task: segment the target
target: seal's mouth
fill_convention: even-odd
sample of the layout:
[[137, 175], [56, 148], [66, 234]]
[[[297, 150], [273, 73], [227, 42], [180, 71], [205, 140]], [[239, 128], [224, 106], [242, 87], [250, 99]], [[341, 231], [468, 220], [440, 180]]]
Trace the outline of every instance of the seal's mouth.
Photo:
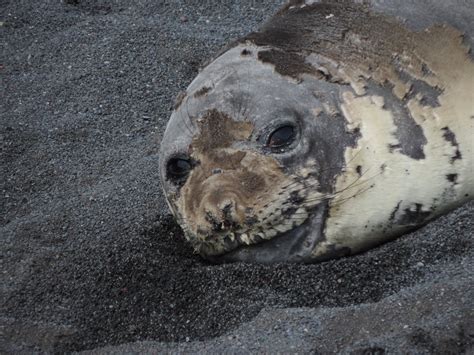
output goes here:
[[[208, 256], [215, 256], [230, 252], [242, 246], [251, 246], [266, 242], [284, 234], [290, 233], [306, 221], [310, 216], [311, 212], [303, 207], [298, 208], [293, 206], [283, 207], [280, 206], [281, 210], [271, 214], [274, 215], [265, 217], [266, 223], [261, 221], [256, 222], [253, 228], [245, 224], [240, 228], [226, 228], [224, 221], [221, 228], [214, 228], [212, 233], [206, 233], [202, 230], [196, 234], [188, 233], [187, 238], [194, 246], [196, 251], [205, 257]], [[272, 221], [270, 217], [274, 217]]]
[[[318, 181], [314, 175], [298, 173], [288, 175], [284, 174], [274, 162], [265, 160], [267, 170], [257, 173], [248, 169], [243, 169], [206, 177], [202, 179], [195, 179], [194, 173], [202, 173], [202, 167], [197, 167], [190, 177], [189, 182], [183, 187], [176, 211], [178, 221], [185, 232], [186, 239], [191, 243], [197, 253], [205, 257], [225, 254], [243, 246], [251, 246], [261, 244], [285, 234], [290, 234], [309, 219], [315, 207], [322, 202], [327, 200], [328, 195], [317, 191]], [[251, 174], [252, 179], [238, 179], [246, 174]], [[257, 155], [253, 162], [259, 162]], [[279, 178], [269, 179], [272, 175]], [[248, 190], [248, 186], [253, 186], [252, 190]]]
[[[276, 170], [282, 176], [271, 183], [263, 184], [260, 189], [255, 190], [255, 196], [249, 193], [243, 194], [241, 190], [247, 192], [234, 174], [221, 174], [209, 177], [189, 188], [185, 184], [179, 207], [176, 214], [179, 222], [185, 232], [186, 239], [190, 242], [197, 253], [208, 259], [232, 253], [259, 245], [267, 245], [269, 241], [287, 236], [291, 242], [292, 235], [296, 235], [300, 238], [309, 233], [302, 225], [307, 225], [306, 221], [313, 219], [312, 215], [319, 205], [328, 201], [329, 195], [317, 191], [318, 181], [314, 175], [298, 173], [289, 175], [282, 174], [277, 167]], [[252, 183], [270, 175], [263, 173], [254, 176]], [[196, 197], [194, 191], [200, 191], [201, 195]]]
[[303, 223], [288, 230], [277, 234], [268, 239], [263, 239], [251, 244], [243, 243], [239, 241], [242, 238], [225, 239], [225, 243], [228, 243], [229, 251], [219, 255], [203, 254], [204, 258], [214, 263], [219, 263], [241, 261], [256, 263], [265, 263], [267, 264], [281, 262], [300, 262], [311, 261], [311, 255], [312, 251], [318, 242], [323, 238], [324, 220], [324, 216], [327, 210], [327, 202], [322, 202], [317, 206]]

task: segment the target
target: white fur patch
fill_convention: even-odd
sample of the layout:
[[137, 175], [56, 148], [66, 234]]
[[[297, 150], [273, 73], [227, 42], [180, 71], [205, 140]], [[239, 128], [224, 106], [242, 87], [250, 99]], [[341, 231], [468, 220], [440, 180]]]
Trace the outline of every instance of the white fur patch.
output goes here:
[[[422, 205], [422, 212], [431, 212], [430, 219], [474, 197], [474, 65], [461, 41], [459, 31], [440, 26], [422, 34], [425, 40], [418, 43], [416, 55], [426, 63], [433, 74], [426, 77], [412, 71], [418, 78], [441, 89], [443, 93], [438, 97], [440, 107], [423, 106], [419, 97], [412, 98], [406, 106], [416, 123], [420, 125], [427, 140], [424, 150], [425, 158], [417, 160], [389, 148], [389, 144], [398, 144], [393, 113], [383, 108], [382, 98], [375, 96], [357, 96], [347, 90], [343, 95], [343, 111], [349, 129], [359, 128], [361, 136], [356, 147], [347, 149], [345, 153], [346, 169], [337, 179], [335, 191], [342, 191], [331, 203], [325, 233], [327, 239], [312, 252], [316, 256], [323, 254], [329, 245], [350, 247], [354, 252], [403, 232], [404, 225], [390, 224], [390, 220], [409, 210], [416, 204]], [[454, 133], [458, 148], [444, 137], [444, 126]], [[457, 174], [456, 185], [447, 179], [448, 174]], [[461, 159], [452, 160], [457, 148], [461, 154]]]

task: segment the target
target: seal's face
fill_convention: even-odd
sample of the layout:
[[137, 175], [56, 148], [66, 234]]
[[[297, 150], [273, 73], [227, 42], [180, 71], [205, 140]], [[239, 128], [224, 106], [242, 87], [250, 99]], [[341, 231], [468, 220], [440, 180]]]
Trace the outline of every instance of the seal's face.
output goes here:
[[[163, 139], [161, 167], [163, 185], [170, 206], [187, 238], [201, 255], [213, 259], [225, 254], [224, 259], [246, 259], [242, 254], [254, 261], [302, 260], [320, 236], [322, 224], [319, 218], [308, 220], [309, 215], [324, 215], [326, 199], [330, 196], [333, 179], [342, 167], [345, 146], [340, 143], [352, 144], [355, 137], [345, 132], [344, 126], [324, 111], [309, 79], [306, 84], [285, 76], [275, 75], [271, 67], [256, 59], [250, 46], [239, 46], [222, 55], [199, 75], [188, 89], [186, 96], [182, 97], [169, 123]], [[332, 102], [331, 94], [326, 94], [324, 102]]]
[[293, 228], [304, 221], [310, 208], [315, 205], [319, 195], [306, 187], [310, 180], [300, 180], [298, 174], [287, 174], [272, 154], [264, 154], [263, 151], [274, 152], [288, 150], [296, 143], [297, 127], [289, 122], [271, 132], [259, 151], [250, 147], [252, 142], [253, 125], [248, 121], [237, 122], [225, 113], [213, 109], [208, 111], [198, 120], [199, 134], [193, 137], [188, 158], [171, 158], [167, 167], [169, 179], [179, 182], [189, 173], [175, 203], [181, 221], [189, 238], [200, 252], [206, 255], [217, 255], [234, 249], [239, 246], [257, 243]]

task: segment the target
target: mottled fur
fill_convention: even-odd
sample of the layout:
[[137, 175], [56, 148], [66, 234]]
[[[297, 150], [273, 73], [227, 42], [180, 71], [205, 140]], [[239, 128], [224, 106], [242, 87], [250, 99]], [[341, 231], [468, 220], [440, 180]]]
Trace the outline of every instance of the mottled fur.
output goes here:
[[[172, 209], [196, 250], [204, 256], [215, 261], [245, 260], [262, 262], [289, 261], [317, 261], [361, 251], [413, 229], [472, 198], [474, 193], [473, 150], [474, 86], [474, 63], [470, 53], [473, 33], [465, 14], [440, 13], [446, 21], [419, 19], [427, 29], [414, 29], [414, 20], [403, 22], [392, 16], [391, 0], [383, 10], [378, 3], [342, 1], [292, 1], [278, 12], [262, 29], [233, 43], [205, 68], [191, 84], [170, 120], [162, 145], [163, 185]], [[196, 162], [184, 185], [179, 186], [165, 177], [166, 161], [181, 153]], [[295, 142], [280, 151], [268, 150], [265, 142], [272, 131], [283, 124], [292, 124], [298, 131]], [[415, 7], [412, 12], [420, 16], [423, 8]]]

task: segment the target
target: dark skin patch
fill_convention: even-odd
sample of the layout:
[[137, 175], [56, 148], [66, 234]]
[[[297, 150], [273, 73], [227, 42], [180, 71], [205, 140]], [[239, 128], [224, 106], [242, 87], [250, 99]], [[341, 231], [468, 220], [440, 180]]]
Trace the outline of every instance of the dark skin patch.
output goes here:
[[397, 224], [404, 225], [419, 225], [425, 222], [430, 216], [432, 212], [430, 211], [422, 211], [423, 205], [415, 202], [414, 207], [416, 208], [409, 208], [405, 209], [403, 214], [397, 219]]
[[[439, 97], [443, 92], [440, 88], [432, 86], [421, 80], [418, 80], [413, 78], [403, 70], [402, 64], [397, 64], [397, 71], [399, 76], [405, 83], [410, 82], [411, 86], [410, 90], [403, 100], [407, 102], [414, 98], [421, 93], [422, 97], [420, 102], [423, 106], [427, 106], [435, 108], [440, 106]], [[427, 68], [426, 64], [422, 64], [422, 68]]]
[[303, 198], [299, 195], [298, 191], [294, 191], [290, 194], [290, 198], [289, 200], [291, 204], [296, 205], [300, 205], [303, 200]]
[[250, 135], [253, 129], [251, 123], [247, 122], [239, 122], [235, 121], [227, 115], [214, 109], [208, 111], [198, 122], [200, 130], [200, 134], [192, 140], [192, 149], [203, 152], [207, 152], [215, 150], [219, 148], [226, 148], [231, 146], [234, 141], [247, 139]]
[[425, 76], [429, 76], [433, 75], [433, 74], [426, 64], [424, 62], [421, 67], [422, 74]]
[[[347, 146], [355, 147], [360, 136], [360, 130], [347, 131], [344, 119], [335, 119], [330, 115], [325, 112], [321, 112], [318, 116], [313, 127], [304, 134], [313, 137], [308, 143], [308, 153], [281, 159], [283, 166], [303, 166], [309, 157], [313, 158], [316, 163], [313, 176], [318, 180], [319, 184], [318, 192], [327, 193], [332, 193], [335, 180], [345, 166], [344, 153]], [[288, 112], [282, 114], [294, 117], [297, 123], [305, 114], [300, 113], [293, 110], [288, 110]]]
[[317, 72], [314, 67], [310, 64], [305, 62], [305, 58], [301, 55], [289, 52], [278, 50], [271, 49], [258, 52], [258, 59], [264, 63], [270, 63], [275, 66], [275, 70], [282, 75], [289, 76], [298, 79], [299, 75], [304, 73], [311, 74], [316, 74]]
[[291, 217], [296, 212], [298, 208], [296, 207], [290, 207], [290, 208], [283, 210], [283, 211], [282, 215], [286, 217]]
[[247, 40], [249, 40], [259, 46], [273, 46], [284, 49], [289, 42], [299, 39], [297, 35], [291, 28], [285, 29], [284, 27], [280, 27], [272, 26], [272, 28], [268, 28], [264, 27], [260, 32], [255, 32], [248, 35], [241, 41], [244, 42]]
[[243, 49], [241, 52], [241, 55], [244, 56], [248, 56], [252, 53], [251, 51], [247, 49]]
[[[406, 57], [406, 53], [416, 53], [416, 48], [427, 41], [425, 33], [412, 31], [396, 19], [371, 10], [367, 2], [357, 3], [347, 0], [332, 1], [322, 0], [316, 3], [302, 7], [302, 1], [293, 1], [284, 7], [257, 32], [251, 33], [234, 44], [253, 42], [256, 46], [269, 47], [259, 57], [264, 63], [272, 63], [278, 73], [296, 78], [303, 74], [314, 74], [324, 81], [346, 84], [361, 73], [365, 79], [373, 80], [377, 85], [383, 85], [388, 82], [413, 82], [413, 94], [420, 92], [423, 96], [423, 105], [435, 107], [440, 104], [437, 99], [440, 90], [430, 87], [417, 78], [431, 75], [430, 63], [426, 63], [416, 55]], [[349, 73], [349, 79], [339, 78], [339, 73], [333, 73], [324, 64], [320, 66], [326, 70], [311, 69], [306, 57], [311, 54], [315, 54], [337, 64], [338, 69]], [[402, 144], [402, 153], [416, 159], [423, 159], [422, 151], [416, 147], [408, 150], [410, 144]], [[413, 74], [401, 74], [400, 68], [414, 68]]]
[[[392, 223], [393, 223], [393, 222], [395, 218], [396, 214], [400, 208], [402, 201], [403, 200], [400, 200], [395, 207], [391, 213], [389, 218], [389, 222]], [[367, 226], [366, 227], [367, 229]]]
[[393, 153], [393, 151], [394, 151], [401, 148], [401, 145], [399, 144], [389, 144], [388, 147], [390, 152]]
[[212, 88], [205, 86], [195, 92], [193, 96], [196, 98], [197, 98], [201, 97], [205, 95], [212, 90], [210, 89]]
[[[248, 40], [259, 46], [269, 46], [280, 49], [285, 52], [302, 55], [309, 52], [317, 53], [338, 61], [350, 61], [354, 63], [365, 63], [372, 61], [374, 69], [379, 62], [385, 62], [391, 58], [392, 50], [400, 48], [400, 53], [406, 47], [404, 29], [393, 21], [382, 15], [369, 12], [367, 6], [346, 1], [332, 3], [323, 2], [292, 9], [290, 4], [277, 13], [259, 32], [249, 34], [240, 41], [242, 43]], [[301, 63], [301, 60], [290, 60], [286, 57], [278, 56], [272, 56], [275, 66], [281, 66], [281, 63]], [[345, 36], [351, 32], [363, 40], [359, 43], [353, 43], [350, 38]], [[310, 70], [304, 66], [290, 69], [292, 74], [296, 72], [306, 73]], [[383, 50], [375, 53], [373, 48], [380, 48]], [[325, 18], [330, 15], [338, 21]], [[387, 42], [393, 48], [387, 48]]]
[[392, 112], [393, 121], [396, 128], [395, 136], [399, 143], [395, 145], [389, 145], [389, 151], [392, 152], [396, 150], [405, 155], [417, 160], [424, 159], [425, 155], [423, 149], [427, 142], [427, 140], [420, 125], [418, 125], [405, 105], [405, 100], [399, 100], [392, 92], [393, 85], [386, 83], [383, 85], [378, 85], [371, 79], [367, 84], [367, 92], [372, 95], [382, 96], [384, 99], [384, 105], [386, 110]]
[[456, 150], [454, 154], [451, 158], [451, 163], [459, 159], [463, 159], [460, 151], [458, 142], [457, 142], [455, 134], [448, 128], [450, 127], [443, 127], [442, 129], [443, 133], [443, 137], [446, 141], [450, 142], [453, 147], [456, 147]]
[[447, 180], [453, 184], [454, 185], [456, 185], [457, 184], [458, 174], [450, 174], [446, 175]]

